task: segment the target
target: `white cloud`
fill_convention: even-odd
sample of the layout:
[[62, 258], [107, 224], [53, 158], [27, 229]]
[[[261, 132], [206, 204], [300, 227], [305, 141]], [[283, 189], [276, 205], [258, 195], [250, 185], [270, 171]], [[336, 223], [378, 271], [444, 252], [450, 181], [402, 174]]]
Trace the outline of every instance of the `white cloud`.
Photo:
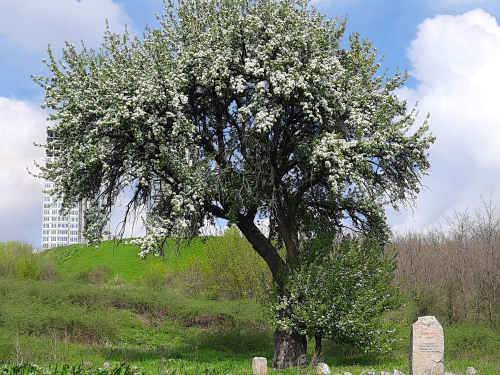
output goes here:
[[32, 172], [36, 172], [33, 161], [42, 162], [44, 157], [43, 149], [33, 146], [33, 142], [39, 143], [44, 141], [46, 123], [45, 119], [46, 115], [34, 104], [0, 97], [0, 137], [1, 141], [0, 149], [0, 241], [16, 239], [30, 241], [35, 245], [39, 245], [41, 234], [42, 198], [43, 181], [29, 175], [26, 169], [28, 166]]
[[122, 5], [115, 3], [111, 0], [50, 0], [46, 1], [34, 0], [0, 0], [0, 33], [5, 34], [10, 42], [21, 46], [27, 51], [45, 51], [49, 43], [58, 51], [66, 39], [76, 45], [83, 39], [86, 44], [94, 47], [100, 45], [105, 29], [105, 20], [108, 19], [111, 31], [123, 33], [125, 23], [130, 25], [131, 19], [124, 11]]
[[489, 3], [493, 1], [491, 0], [430, 0], [430, 2], [434, 5], [445, 5], [449, 6], [460, 5], [476, 5], [480, 4]]
[[412, 226], [420, 227], [434, 225], [442, 220], [443, 215], [450, 215], [454, 209], [463, 209], [467, 206], [478, 207], [480, 202], [479, 194], [489, 195], [490, 189], [500, 186], [500, 69], [500, 29], [495, 18], [481, 9], [477, 9], [459, 16], [439, 15], [431, 19], [427, 19], [418, 26], [417, 38], [412, 41], [408, 54], [413, 66], [413, 74], [421, 83], [416, 89], [401, 89], [398, 95], [408, 99], [409, 103], [419, 102], [419, 110], [424, 113], [431, 112], [430, 129], [437, 137], [437, 141], [430, 151], [431, 157], [430, 176], [424, 178], [423, 182], [432, 192], [423, 193], [419, 198], [419, 211], [415, 216], [415, 224], [410, 214], [391, 219], [398, 223], [394, 227], [399, 230]]
[[[34, 165], [34, 160], [43, 165], [45, 157], [44, 149], [34, 146], [32, 142], [45, 143], [46, 128], [49, 124], [46, 120], [48, 113], [39, 108], [37, 104], [26, 101], [14, 100], [0, 97], [0, 137], [1, 141], [0, 150], [0, 242], [11, 240], [29, 241], [36, 247], [40, 247], [41, 237], [42, 211], [43, 197], [42, 193], [44, 181], [36, 178], [28, 173], [27, 168], [34, 174], [38, 173], [38, 169]], [[112, 234], [123, 219], [125, 211], [125, 206], [130, 199], [124, 194], [114, 209], [110, 225]], [[124, 237], [140, 236], [145, 234], [140, 217], [135, 224], [129, 222], [126, 227]]]

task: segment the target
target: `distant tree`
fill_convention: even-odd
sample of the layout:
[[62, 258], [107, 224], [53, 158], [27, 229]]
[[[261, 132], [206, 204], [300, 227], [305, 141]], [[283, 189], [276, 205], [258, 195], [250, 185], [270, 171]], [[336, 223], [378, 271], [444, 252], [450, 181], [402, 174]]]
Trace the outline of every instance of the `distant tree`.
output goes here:
[[[287, 295], [274, 294], [270, 307], [270, 320], [282, 330], [291, 329], [315, 339], [316, 344], [312, 363], [317, 363], [320, 359], [323, 337], [340, 344], [346, 344], [363, 352], [380, 352], [389, 351], [393, 338], [393, 323], [382, 320], [385, 314], [402, 306], [400, 287], [393, 286], [397, 264], [394, 254], [386, 254], [387, 239], [374, 232], [365, 237], [339, 236], [335, 233], [324, 232], [314, 238], [303, 242], [298, 264], [288, 275], [286, 282]], [[291, 310], [294, 314], [282, 314], [287, 310]]]
[[[88, 202], [85, 221], [87, 239], [98, 240], [120, 195], [127, 186], [133, 191], [125, 216], [135, 213], [150, 200], [154, 203], [147, 223], [148, 233], [140, 242], [144, 255], [161, 250], [166, 236], [194, 237], [206, 220], [225, 219], [237, 226], [268, 265], [281, 295], [287, 295], [286, 276], [300, 258], [300, 234], [307, 220], [317, 220], [336, 228], [348, 226], [361, 233], [369, 232], [375, 225], [388, 232], [383, 205], [411, 204], [419, 191], [421, 178], [429, 167], [426, 151], [434, 139], [425, 123], [408, 136], [416, 117], [394, 93], [408, 75], [397, 72], [394, 78], [378, 75], [377, 51], [355, 34], [351, 35], [349, 50], [339, 47], [346, 23], [340, 20], [327, 20], [303, 0], [180, 0], [177, 7], [167, 1], [160, 30], [147, 29], [141, 40], [107, 32], [99, 52], [84, 48], [80, 53], [69, 42], [63, 52], [63, 61], [59, 65], [49, 48], [51, 78], [33, 77], [45, 90], [45, 107], [54, 111], [49, 115], [60, 138], [60, 154], [57, 160], [42, 167], [40, 176], [55, 183], [55, 193], [64, 196], [63, 210], [80, 200]], [[278, 369], [305, 364], [306, 337], [298, 331], [277, 329], [274, 336], [275, 352], [273, 367]], [[255, 224], [255, 218], [269, 218], [271, 235], [265, 236]], [[272, 241], [273, 237], [287, 249], [283, 260]]]

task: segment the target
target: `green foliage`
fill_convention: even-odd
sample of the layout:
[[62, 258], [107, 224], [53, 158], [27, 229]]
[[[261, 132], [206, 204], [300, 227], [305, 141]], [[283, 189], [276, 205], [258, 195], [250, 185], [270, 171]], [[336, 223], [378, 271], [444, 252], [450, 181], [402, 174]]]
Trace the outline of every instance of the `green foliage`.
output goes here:
[[18, 261], [16, 268], [17, 275], [20, 280], [39, 280], [42, 271], [38, 264], [37, 259], [31, 258], [23, 258]]
[[167, 273], [167, 267], [165, 263], [155, 262], [150, 262], [144, 274], [142, 275], [141, 284], [147, 287], [155, 289], [160, 289], [165, 285]]
[[0, 276], [9, 276], [25, 280], [36, 280], [53, 281], [56, 279], [58, 272], [51, 260], [47, 258], [42, 257], [38, 254], [34, 254], [31, 244], [17, 241], [8, 241], [4, 243], [0, 242]]
[[6, 242], [0, 242], [0, 276], [10, 275], [11, 276], [17, 276], [17, 272], [16, 269], [20, 261], [30, 260], [33, 259], [33, 250], [32, 246], [28, 243], [16, 241], [8, 241]]
[[89, 375], [93, 374], [98, 375], [140, 375], [143, 373], [137, 369], [136, 366], [132, 366], [124, 363], [118, 366], [114, 366], [108, 369], [106, 368], [99, 368], [95, 369], [83, 364], [74, 365], [72, 366], [65, 364], [61, 366], [57, 365], [46, 367], [39, 366], [35, 364], [27, 363], [23, 363], [18, 365], [6, 365], [0, 366], [0, 375]]
[[94, 284], [98, 285], [100, 284], [104, 284], [111, 280], [114, 271], [107, 266], [103, 265], [93, 267], [89, 268], [77, 268], [72, 271], [71, 275], [72, 279], [78, 282], [83, 283]]
[[[272, 352], [272, 333], [263, 320], [259, 304], [249, 301], [212, 301], [188, 298], [162, 290], [124, 287], [115, 288], [71, 283], [37, 283], [0, 278], [0, 363], [29, 361], [41, 364], [49, 364], [58, 361], [74, 364], [89, 360], [98, 366], [105, 361], [116, 363], [125, 360], [136, 362], [141, 367], [162, 358], [182, 359], [173, 363], [168, 362], [156, 365], [156, 374], [159, 368], [173, 370], [184, 369], [182, 373], [192, 373], [192, 365], [202, 370], [213, 370], [214, 363], [231, 359], [230, 363], [222, 368], [224, 373], [233, 367], [248, 368], [248, 359], [254, 354], [269, 356]], [[210, 365], [186, 364], [194, 360], [211, 362]]]
[[286, 281], [287, 295], [283, 296], [276, 295], [271, 307], [271, 320], [282, 329], [290, 328], [310, 337], [327, 338], [338, 344], [346, 344], [366, 352], [373, 351], [384, 352], [390, 350], [389, 343], [393, 341], [394, 328], [390, 322], [383, 319], [385, 314], [400, 307], [402, 303], [400, 289], [392, 286], [395, 275], [396, 262], [394, 256], [385, 254], [385, 241], [375, 235], [355, 238], [347, 236], [337, 242], [334, 234], [321, 233], [313, 239], [304, 241], [302, 255], [295, 269], [291, 271]]
[[265, 286], [270, 284], [271, 280], [271, 274], [266, 264], [263, 260], [255, 251], [247, 239], [242, 236], [237, 228], [234, 226], [227, 230], [222, 237], [209, 239], [204, 250], [203, 256], [199, 258], [200, 266], [203, 279], [207, 286], [205, 287], [214, 295], [219, 295], [225, 298], [234, 299], [249, 298], [255, 300], [260, 300], [265, 293]]
[[[126, 362], [144, 374], [157, 374], [163, 370], [173, 374], [251, 374], [251, 359], [255, 356], [272, 357], [272, 327], [266, 324], [259, 304], [247, 299], [235, 301], [211, 301], [200, 297], [190, 298], [161, 289], [84, 285], [72, 282], [43, 282], [21, 281], [12, 278], [0, 277], [0, 365], [5, 375], [5, 367], [10, 375], [30, 368], [23, 361], [34, 363], [46, 370], [54, 371], [54, 356], [59, 363], [58, 371], [62, 371], [61, 362], [71, 367], [97, 374], [104, 361], [111, 363], [109, 374], [117, 368], [125, 368], [119, 363]], [[446, 345], [445, 350], [445, 369], [456, 373], [465, 372], [467, 366], [473, 366], [485, 375], [500, 374], [500, 343], [497, 339], [499, 332], [491, 327], [472, 324], [444, 325]], [[348, 371], [356, 375], [367, 369], [390, 371], [396, 368], [408, 374], [408, 345], [411, 309], [398, 310], [398, 318], [408, 323], [396, 332], [398, 340], [391, 353], [382, 355], [365, 355], [345, 344], [338, 344], [326, 339], [323, 346], [324, 361], [330, 365], [333, 374]], [[279, 375], [314, 374], [314, 367], [282, 371]], [[307, 353], [310, 358], [315, 348], [312, 342]], [[85, 361], [90, 361], [95, 365], [88, 367], [80, 366]], [[29, 372], [36, 373], [36, 368], [32, 368]], [[269, 374], [279, 373], [270, 369]]]
[[[39, 254], [40, 259], [56, 263], [59, 274], [82, 283], [102, 284], [110, 281], [110, 272], [103, 272], [112, 269], [112, 276], [118, 274], [120, 279], [148, 287], [157, 288], [166, 287], [191, 296], [202, 294], [212, 299], [225, 298], [231, 299], [248, 297], [255, 300], [261, 299], [265, 291], [264, 286], [270, 282], [270, 273], [264, 261], [253, 249], [246, 239], [240, 235], [236, 228], [232, 228], [222, 237], [196, 238], [187, 245], [181, 244], [177, 253], [175, 241], [169, 239], [165, 259], [152, 257], [141, 259], [136, 255], [140, 250], [139, 246], [126, 243], [114, 248], [111, 241], [100, 243], [98, 247], [77, 245], [51, 249]], [[101, 272], [106, 277], [97, 277]], [[47, 267], [45, 273], [51, 268]]]

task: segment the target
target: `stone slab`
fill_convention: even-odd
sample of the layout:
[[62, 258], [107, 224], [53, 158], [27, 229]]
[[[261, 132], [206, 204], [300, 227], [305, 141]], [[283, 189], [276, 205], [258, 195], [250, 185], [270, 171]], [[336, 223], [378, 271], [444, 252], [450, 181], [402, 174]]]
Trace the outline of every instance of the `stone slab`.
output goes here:
[[410, 375], [444, 375], [444, 333], [441, 325], [434, 316], [418, 317], [418, 321], [413, 324], [411, 333], [409, 357], [410, 361]]
[[252, 360], [252, 367], [253, 375], [267, 374], [268, 373], [267, 366], [267, 359], [263, 357], [254, 357]]

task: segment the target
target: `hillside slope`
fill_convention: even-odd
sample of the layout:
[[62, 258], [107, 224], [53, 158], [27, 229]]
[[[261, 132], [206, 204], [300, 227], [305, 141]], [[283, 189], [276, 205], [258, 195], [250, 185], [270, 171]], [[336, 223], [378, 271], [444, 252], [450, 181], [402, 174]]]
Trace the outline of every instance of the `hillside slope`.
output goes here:
[[190, 242], [189, 246], [181, 245], [177, 253], [177, 247], [173, 240], [169, 241], [168, 245], [165, 252], [165, 259], [158, 257], [148, 256], [146, 260], [142, 259], [137, 255], [140, 251], [139, 246], [122, 243], [115, 248], [113, 241], [108, 241], [100, 243], [97, 248], [83, 245], [72, 245], [64, 247], [49, 249], [43, 252], [41, 256], [49, 258], [54, 262], [57, 267], [60, 274], [65, 276], [78, 271], [101, 266], [106, 266], [112, 270], [113, 274], [118, 274], [120, 279], [129, 282], [137, 282], [150, 266], [150, 262], [165, 262], [165, 265], [168, 270], [180, 270], [188, 266], [193, 259], [202, 256], [205, 243], [200, 237]]

